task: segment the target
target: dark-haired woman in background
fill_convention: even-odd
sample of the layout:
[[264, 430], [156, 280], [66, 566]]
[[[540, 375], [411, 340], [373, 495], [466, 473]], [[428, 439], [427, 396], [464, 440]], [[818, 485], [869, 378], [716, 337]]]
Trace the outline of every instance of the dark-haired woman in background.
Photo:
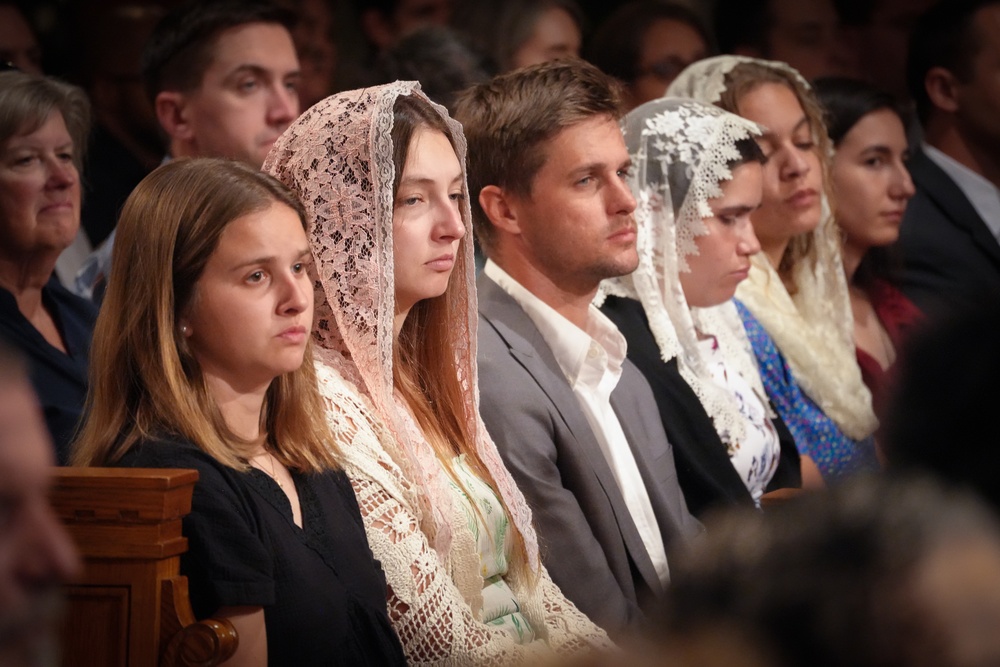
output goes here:
[[898, 238], [900, 225], [908, 200], [915, 194], [914, 186], [904, 162], [909, 154], [904, 120], [893, 97], [861, 81], [843, 78], [826, 78], [815, 81], [814, 88], [825, 111], [828, 131], [835, 148], [831, 176], [836, 205], [836, 221], [843, 234], [842, 256], [854, 319], [854, 337], [858, 362], [866, 385], [871, 389], [876, 410], [881, 407], [888, 372], [895, 362], [899, 347], [911, 329], [921, 318], [921, 313], [892, 282], [889, 246]]
[[466, 35], [467, 42], [479, 50], [485, 59], [485, 67], [495, 74], [556, 59], [579, 56], [583, 39], [585, 17], [576, 0], [504, 0], [495, 2], [477, 2], [457, 3], [450, 23]]
[[635, 0], [619, 6], [597, 29], [587, 44], [584, 56], [604, 72], [621, 80], [625, 84], [627, 108], [632, 109], [646, 102], [662, 97], [670, 83], [691, 63], [711, 55], [713, 48], [709, 30], [697, 12], [675, 0]]

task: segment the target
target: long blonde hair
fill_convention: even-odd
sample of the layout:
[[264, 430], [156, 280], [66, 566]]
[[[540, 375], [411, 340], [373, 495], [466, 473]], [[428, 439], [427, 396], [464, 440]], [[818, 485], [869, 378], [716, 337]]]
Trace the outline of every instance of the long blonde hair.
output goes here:
[[[72, 451], [73, 465], [108, 465], [118, 460], [140, 440], [171, 435], [183, 437], [223, 464], [245, 470], [247, 443], [230, 431], [209, 392], [199, 364], [179, 329], [179, 318], [195, 297], [198, 281], [225, 228], [236, 219], [280, 203], [294, 209], [305, 226], [304, 210], [295, 195], [277, 180], [242, 163], [219, 159], [176, 160], [155, 170], [140, 183], [127, 200], [118, 225], [107, 292], [96, 326], [91, 351], [90, 380], [85, 423]], [[277, 377], [267, 390], [260, 423], [270, 449], [285, 465], [305, 472], [338, 467], [316, 382], [310, 343], [301, 368]]]

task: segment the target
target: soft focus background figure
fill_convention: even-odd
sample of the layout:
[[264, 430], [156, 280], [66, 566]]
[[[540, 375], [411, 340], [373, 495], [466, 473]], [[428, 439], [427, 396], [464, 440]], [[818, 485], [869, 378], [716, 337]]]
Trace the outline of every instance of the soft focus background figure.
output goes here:
[[621, 80], [626, 85], [626, 105], [629, 110], [643, 103], [663, 96], [672, 80], [691, 63], [713, 54], [714, 46], [704, 19], [688, 6], [663, 0], [635, 0], [619, 6], [597, 29], [589, 40], [584, 54], [587, 59], [605, 72]]
[[996, 80], [1000, 73], [1000, 3], [996, 0], [960, 0], [938, 3], [919, 19], [911, 36], [907, 65], [907, 80], [923, 132], [923, 140], [907, 164], [917, 190], [909, 204], [901, 226], [898, 246], [903, 263], [902, 290], [916, 305], [933, 317], [936, 312], [995, 299], [1000, 292], [1000, 126], [996, 121], [1000, 113], [1000, 96], [996, 91]]
[[987, 667], [1000, 661], [1000, 639], [994, 629], [1000, 624], [1000, 535], [995, 517], [976, 501], [925, 480], [888, 481], [876, 478], [859, 478], [831, 491], [800, 498], [766, 514], [730, 513], [710, 522], [705, 538], [677, 563], [661, 633], [687, 636], [734, 636], [757, 647], [773, 667], [883, 667], [888, 664], [909, 667]]
[[80, 569], [80, 562], [74, 545], [52, 510], [48, 499], [51, 469], [55, 462], [51, 442], [28, 376], [28, 368], [23, 357], [0, 340], [0, 488], [2, 492], [2, 520], [0, 524], [0, 663], [7, 667], [55, 667], [60, 664], [58, 635], [62, 596], [59, 586], [72, 578]]
[[468, 43], [482, 54], [490, 74], [498, 74], [522, 67], [560, 58], [576, 57], [580, 55], [584, 37], [585, 17], [576, 0], [484, 0], [480, 2], [461, 3], [455, 9], [452, 24], [465, 35]]
[[85, 62], [85, 88], [92, 103], [94, 120], [87, 159], [81, 222], [91, 245], [96, 248], [111, 234], [122, 206], [137, 183], [161, 162], [165, 153], [165, 145], [152, 103], [142, 85], [141, 55], [156, 23], [164, 13], [159, 7], [139, 4], [124, 4], [109, 8], [87, 12], [83, 20], [86, 26], [82, 51]]
[[992, 435], [993, 407], [1000, 398], [996, 378], [1000, 370], [1000, 357], [994, 344], [993, 332], [1000, 331], [1000, 301], [962, 307], [951, 317], [930, 320], [905, 346], [885, 411], [882, 439], [889, 469], [931, 474], [976, 492], [1000, 513], [1000, 486], [995, 483], [1000, 470], [1000, 455]]
[[854, 52], [844, 37], [840, 20], [833, 0], [718, 0], [714, 3], [715, 31], [721, 53], [747, 56], [787, 63], [809, 81], [822, 76], [854, 76], [862, 55]]
[[22, 12], [18, 3], [10, 0], [5, 0], [0, 3], [0, 62], [8, 62], [22, 71], [40, 76], [43, 72], [42, 65], [42, 52], [35, 33]]
[[401, 40], [394, 46], [382, 52], [376, 60], [372, 75], [373, 84], [390, 83], [399, 80], [414, 80], [420, 82], [422, 91], [432, 100], [453, 111], [456, 96], [464, 89], [488, 78], [484, 60], [477, 52], [470, 48], [457, 30], [443, 26], [432, 25], [418, 29]]

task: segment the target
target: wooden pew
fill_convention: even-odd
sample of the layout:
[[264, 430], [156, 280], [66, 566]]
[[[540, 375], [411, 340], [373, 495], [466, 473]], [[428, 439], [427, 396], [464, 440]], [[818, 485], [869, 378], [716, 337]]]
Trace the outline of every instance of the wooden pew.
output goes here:
[[217, 665], [234, 655], [238, 641], [235, 630], [226, 619], [195, 620], [190, 605], [186, 578], [179, 574], [179, 557], [187, 548], [187, 540], [181, 534], [181, 518], [190, 512], [192, 493], [199, 474], [193, 470], [107, 468], [58, 468], [55, 472], [51, 497], [54, 509], [76, 542], [85, 564], [82, 577], [66, 586], [68, 602], [63, 643], [63, 666], [68, 667], [167, 667], [194, 665], [205, 667]]

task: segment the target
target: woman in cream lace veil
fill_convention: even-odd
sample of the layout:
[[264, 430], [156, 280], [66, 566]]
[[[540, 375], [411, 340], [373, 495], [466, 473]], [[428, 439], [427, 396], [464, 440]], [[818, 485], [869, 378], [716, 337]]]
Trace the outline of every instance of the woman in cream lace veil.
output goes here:
[[[662, 98], [637, 107], [623, 120], [623, 132], [633, 163], [630, 183], [639, 203], [635, 215], [639, 230], [639, 266], [634, 273], [602, 282], [601, 294], [610, 296], [603, 308], [629, 340], [629, 355], [651, 382], [678, 461], [678, 476], [690, 506], [706, 507], [751, 501], [758, 507], [764, 491], [801, 484], [794, 441], [780, 423], [776, 425], [750, 345], [732, 298], [752, 255], [760, 250], [748, 217], [760, 201], [763, 154], [753, 139], [762, 132], [756, 124], [711, 105], [684, 98]], [[690, 444], [671, 432], [669, 421], [694, 420], [697, 413], [708, 419], [718, 436], [710, 440], [704, 434]], [[686, 415], [678, 415], [661, 402], [683, 402], [687, 387], [675, 386], [677, 373], [698, 400], [687, 402]]]
[[[608, 645], [606, 635], [565, 599], [541, 565], [530, 512], [479, 419], [475, 344], [477, 319], [469, 205], [465, 198], [465, 141], [460, 125], [427, 99], [414, 82], [397, 83], [342, 93], [320, 102], [300, 117], [276, 143], [263, 167], [299, 193], [307, 209], [317, 291], [315, 336], [317, 371], [329, 418], [359, 501], [373, 554], [381, 561], [387, 577], [389, 613], [411, 664], [496, 665], [517, 663], [550, 654]], [[448, 139], [460, 165], [460, 195], [447, 195], [459, 207], [461, 228], [451, 277], [443, 294], [417, 302], [404, 318], [398, 334], [394, 264], [394, 213], [403, 165], [410, 165], [406, 151], [424, 150], [425, 140], [409, 141], [422, 128], [439, 131]]]
[[[752, 219], [764, 250], [754, 259], [749, 277], [737, 290], [737, 298], [771, 400], [792, 432], [801, 451], [813, 458], [826, 481], [878, 467], [872, 435], [877, 425], [868, 388], [864, 385], [854, 354], [852, 316], [841, 260], [839, 235], [830, 212], [827, 175], [830, 146], [820, 110], [808, 83], [787, 64], [735, 56], [721, 56], [697, 62], [685, 70], [671, 85], [666, 94], [696, 99], [747, 117], [765, 126], [764, 142], [766, 155], [764, 202]], [[769, 247], [758, 224], [766, 217], [772, 226], [786, 224], [787, 236], [775, 247]], [[762, 99], [770, 101], [748, 112], [752, 95]], [[794, 119], [787, 129], [773, 130], [785, 117]], [[782, 370], [786, 362], [791, 374]]]

